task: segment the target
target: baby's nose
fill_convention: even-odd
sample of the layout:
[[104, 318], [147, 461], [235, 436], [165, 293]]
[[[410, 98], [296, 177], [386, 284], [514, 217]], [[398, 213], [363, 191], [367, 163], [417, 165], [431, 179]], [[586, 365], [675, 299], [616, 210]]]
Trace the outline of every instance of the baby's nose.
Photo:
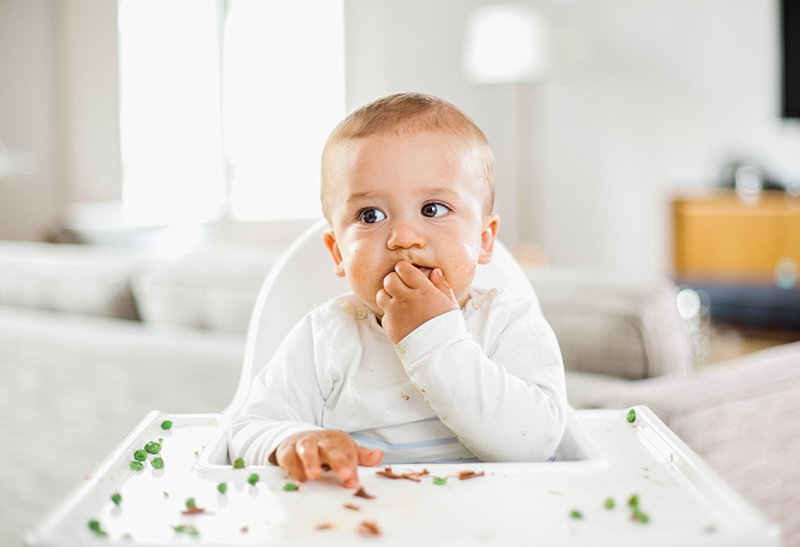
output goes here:
[[404, 222], [397, 222], [392, 226], [387, 244], [388, 249], [396, 249], [417, 247], [422, 248], [426, 245], [421, 231], [416, 228], [412, 223]]

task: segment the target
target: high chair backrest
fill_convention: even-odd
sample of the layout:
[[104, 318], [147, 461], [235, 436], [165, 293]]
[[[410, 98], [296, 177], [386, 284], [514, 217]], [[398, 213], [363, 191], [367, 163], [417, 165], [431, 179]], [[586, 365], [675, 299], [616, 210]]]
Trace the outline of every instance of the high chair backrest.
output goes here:
[[[327, 221], [321, 219], [310, 227], [295, 240], [279, 259], [268, 275], [261, 289], [251, 317], [247, 335], [245, 352], [240, 380], [235, 396], [224, 412], [233, 415], [245, 401], [253, 377], [266, 365], [281, 342], [295, 324], [309, 311], [331, 298], [351, 291], [345, 279], [333, 274], [333, 262], [323, 243], [322, 234], [328, 227]], [[487, 265], [479, 266], [473, 285], [477, 287], [504, 287], [527, 297], [538, 307], [536, 296], [526, 276], [513, 256], [503, 244], [496, 240], [492, 261]]]

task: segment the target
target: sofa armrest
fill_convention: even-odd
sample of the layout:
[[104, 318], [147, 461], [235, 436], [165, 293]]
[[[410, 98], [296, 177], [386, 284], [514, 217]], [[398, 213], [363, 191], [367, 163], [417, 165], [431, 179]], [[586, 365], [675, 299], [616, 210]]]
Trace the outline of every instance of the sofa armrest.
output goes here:
[[686, 375], [693, 365], [690, 341], [685, 323], [679, 316], [676, 304], [677, 289], [672, 282], [659, 276], [641, 277], [627, 279], [605, 272], [554, 267], [528, 269], [526, 273], [536, 292], [544, 315], [553, 328], [560, 345], [566, 369], [603, 374], [630, 379], [639, 379], [665, 375]]
[[687, 377], [667, 376], [639, 381], [626, 381], [593, 375], [573, 373], [568, 376], [568, 394], [573, 405], [586, 408], [622, 408], [636, 404], [647, 405], [685, 442], [746, 497], [782, 527], [785, 545], [800, 545], [800, 514], [794, 509], [800, 505], [800, 490], [796, 486], [800, 481], [800, 439], [796, 420], [800, 413], [800, 341], [766, 349], [722, 363], [706, 367]]

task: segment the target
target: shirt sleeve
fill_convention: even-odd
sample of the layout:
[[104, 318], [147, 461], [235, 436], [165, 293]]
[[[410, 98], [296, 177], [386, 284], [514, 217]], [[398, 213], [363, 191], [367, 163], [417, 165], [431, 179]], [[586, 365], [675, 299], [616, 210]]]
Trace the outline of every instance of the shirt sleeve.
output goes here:
[[439, 417], [471, 452], [484, 461], [543, 461], [552, 456], [564, 432], [567, 408], [563, 363], [557, 342], [550, 326], [530, 302], [522, 298], [498, 298], [503, 302], [493, 303], [483, 325], [484, 333], [475, 333], [482, 338], [480, 344], [469, 332], [463, 313], [459, 310], [440, 315], [423, 324], [398, 343], [396, 349], [411, 381]]
[[306, 316], [289, 334], [276, 351], [275, 355], [262, 371], [253, 380], [246, 400], [240, 411], [233, 419], [228, 430], [228, 443], [231, 460], [242, 457], [247, 465], [263, 465], [267, 463], [271, 454], [286, 437], [302, 431], [320, 429], [323, 402], [322, 389], [316, 363], [320, 353], [324, 351], [324, 345], [315, 340], [313, 323], [310, 316]]

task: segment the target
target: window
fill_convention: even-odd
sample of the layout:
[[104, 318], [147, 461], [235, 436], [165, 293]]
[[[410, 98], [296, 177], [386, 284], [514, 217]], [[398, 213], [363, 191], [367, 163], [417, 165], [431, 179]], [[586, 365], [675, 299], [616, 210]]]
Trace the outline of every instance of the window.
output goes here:
[[120, 117], [123, 176], [123, 206], [127, 220], [135, 223], [174, 224], [212, 221], [226, 216], [238, 220], [268, 220], [319, 216], [319, 158], [326, 136], [344, 113], [344, 62], [343, 9], [342, 0], [119, 0], [120, 82]]

